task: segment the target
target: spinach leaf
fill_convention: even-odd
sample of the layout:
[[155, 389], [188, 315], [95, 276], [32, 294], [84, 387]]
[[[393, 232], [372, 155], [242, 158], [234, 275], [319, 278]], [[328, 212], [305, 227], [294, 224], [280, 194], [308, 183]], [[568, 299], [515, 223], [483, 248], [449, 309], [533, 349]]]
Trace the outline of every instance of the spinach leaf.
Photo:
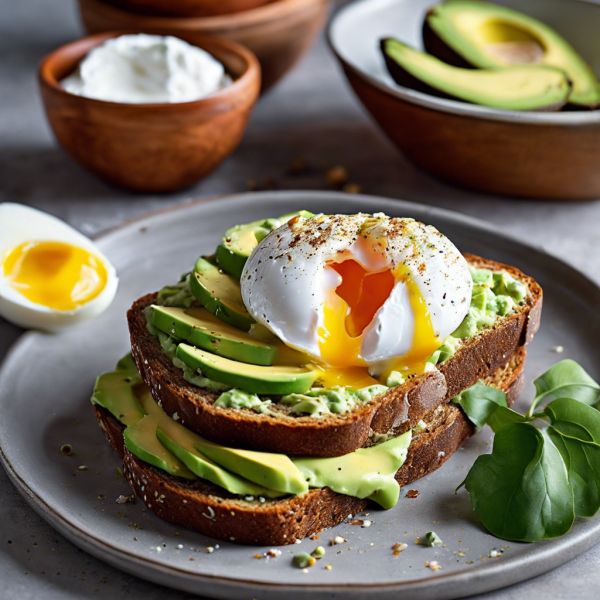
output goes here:
[[561, 398], [570, 398], [588, 405], [593, 405], [600, 402], [600, 387], [579, 364], [572, 360], [567, 359], [556, 364], [534, 381], [537, 393], [527, 414], [529, 417], [533, 414], [535, 409], [542, 400], [549, 401]]
[[470, 495], [473, 508], [478, 514], [483, 524], [493, 535], [508, 540], [532, 542], [560, 536], [567, 532], [573, 524], [575, 516], [572, 489], [562, 457], [548, 436], [529, 423], [508, 423], [496, 433], [492, 453], [478, 457], [466, 478], [465, 485]]
[[509, 423], [525, 422], [529, 420], [519, 413], [510, 408], [502, 406], [498, 406], [489, 416], [486, 422], [495, 433], [496, 433], [505, 425]]
[[453, 398], [453, 402], [459, 405], [463, 409], [470, 421], [474, 424], [477, 429], [481, 429], [486, 423], [494, 411], [499, 407], [507, 407], [506, 394], [500, 390], [486, 385], [480, 380], [476, 384], [468, 388]]
[[550, 418], [551, 424], [547, 431], [562, 457], [566, 466], [573, 491], [575, 512], [576, 516], [594, 516], [600, 507], [600, 413], [595, 409], [575, 400], [566, 398], [556, 400], [549, 404], [544, 412]]

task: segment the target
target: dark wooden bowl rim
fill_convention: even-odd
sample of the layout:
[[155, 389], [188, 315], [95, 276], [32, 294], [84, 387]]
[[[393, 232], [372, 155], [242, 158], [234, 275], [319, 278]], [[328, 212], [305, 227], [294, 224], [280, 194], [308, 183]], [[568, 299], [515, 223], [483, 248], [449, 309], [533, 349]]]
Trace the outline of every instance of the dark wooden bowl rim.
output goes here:
[[314, 0], [275, 0], [248, 10], [229, 14], [200, 17], [176, 17], [138, 13], [112, 5], [101, 0], [84, 0], [91, 4], [101, 5], [103, 10], [120, 14], [136, 15], [146, 23], [152, 22], [154, 28], [177, 28], [184, 25], [188, 28], [196, 23], [200, 26], [216, 29], [235, 29], [259, 22], [270, 22], [302, 10], [305, 4], [312, 4]]

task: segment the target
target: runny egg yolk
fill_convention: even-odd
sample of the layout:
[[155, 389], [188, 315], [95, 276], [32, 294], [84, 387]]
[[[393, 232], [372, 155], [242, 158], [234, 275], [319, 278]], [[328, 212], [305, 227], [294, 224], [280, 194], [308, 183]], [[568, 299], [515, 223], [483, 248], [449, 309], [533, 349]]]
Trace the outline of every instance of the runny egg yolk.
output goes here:
[[370, 273], [359, 263], [351, 258], [340, 262], [328, 264], [341, 276], [342, 281], [335, 290], [329, 293], [323, 308], [323, 325], [319, 330], [319, 345], [321, 356], [329, 367], [321, 366], [322, 374], [319, 378], [326, 387], [338, 385], [359, 388], [380, 383], [369, 375], [366, 363], [360, 356], [363, 332], [390, 295], [397, 281], [403, 281], [407, 286], [415, 320], [415, 329], [411, 349], [404, 356], [390, 362], [382, 376], [383, 382], [392, 371], [400, 371], [404, 376], [424, 372], [426, 359], [439, 347], [439, 339], [435, 336], [428, 308], [419, 289], [412, 279], [408, 270], [402, 265], [393, 270], [387, 269]]
[[32, 302], [55, 310], [70, 311], [98, 296], [106, 286], [108, 276], [106, 268], [102, 261], [86, 250], [63, 242], [40, 241], [38, 242], [26, 242], [16, 247], [7, 253], [2, 264], [4, 274], [10, 286]]
[[406, 284], [415, 321], [413, 340], [410, 350], [403, 356], [391, 362], [391, 363], [383, 374], [383, 380], [393, 371], [397, 371], [405, 376], [424, 373], [427, 358], [441, 346], [440, 340], [435, 334], [429, 310], [421, 292], [410, 275], [409, 271], [404, 265], [400, 265], [395, 271], [395, 276]]

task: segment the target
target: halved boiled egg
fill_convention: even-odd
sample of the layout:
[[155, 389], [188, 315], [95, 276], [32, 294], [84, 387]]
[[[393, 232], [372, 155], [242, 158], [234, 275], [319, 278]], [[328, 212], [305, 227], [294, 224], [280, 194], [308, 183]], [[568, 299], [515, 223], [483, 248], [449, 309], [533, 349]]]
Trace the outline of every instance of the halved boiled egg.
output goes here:
[[1, 203], [0, 208], [0, 314], [8, 320], [22, 327], [56, 331], [101, 313], [111, 304], [118, 286], [118, 279], [115, 269], [92, 241], [59, 219], [30, 207], [13, 203]]
[[321, 380], [324, 385], [346, 385], [354, 387], [372, 384], [394, 370], [406, 375], [423, 373], [427, 359], [460, 324], [468, 312], [471, 297], [472, 281], [467, 262], [450, 240], [434, 228], [411, 219], [388, 217], [384, 215], [323, 215], [309, 219], [295, 218], [263, 239], [255, 249], [246, 264], [241, 280], [242, 297], [248, 310], [255, 320], [268, 328], [287, 345], [306, 354], [323, 372]]

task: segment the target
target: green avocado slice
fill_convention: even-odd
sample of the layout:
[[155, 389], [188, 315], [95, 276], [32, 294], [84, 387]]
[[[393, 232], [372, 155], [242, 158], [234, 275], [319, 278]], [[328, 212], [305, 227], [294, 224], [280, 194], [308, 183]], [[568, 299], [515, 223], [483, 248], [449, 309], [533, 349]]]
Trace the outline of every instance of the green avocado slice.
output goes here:
[[247, 332], [255, 321], [248, 312], [242, 300], [239, 281], [233, 277], [221, 271], [212, 259], [200, 257], [196, 262], [190, 281], [192, 292], [198, 301], [208, 310], [226, 323]]
[[176, 354], [179, 359], [195, 371], [199, 370], [208, 378], [254, 394], [269, 394], [282, 395], [294, 393], [303, 393], [308, 391], [318, 376], [318, 371], [309, 366], [300, 367], [294, 366], [261, 366], [237, 362], [188, 345], [184, 343], [179, 343]]
[[188, 342], [192, 345], [224, 357], [246, 363], [261, 365], [272, 365], [277, 355], [277, 350], [274, 346], [252, 338], [249, 334], [227, 324], [219, 319], [204, 308], [184, 308], [153, 306], [151, 324], [168, 335], [175, 336]]
[[384, 508], [392, 508], [397, 502], [399, 496], [400, 488], [395, 478], [395, 474], [405, 461], [412, 436], [411, 430], [390, 440], [368, 448], [361, 448], [349, 454], [337, 457], [325, 458], [300, 458], [293, 461], [303, 474], [311, 488], [328, 487], [336, 492], [360, 498], [369, 498], [380, 504]]
[[428, 54], [416, 50], [397, 40], [388, 38], [381, 41], [383, 53], [390, 73], [398, 84], [436, 95], [446, 96], [481, 105], [512, 110], [557, 110], [566, 104], [572, 87], [564, 72], [554, 67], [525, 65], [502, 68], [473, 70], [451, 66]]
[[91, 399], [92, 403], [101, 406], [107, 410], [124, 425], [132, 425], [144, 417], [145, 411], [136, 392], [143, 393], [145, 387], [131, 355], [130, 353], [119, 361], [114, 371], [102, 374], [97, 378]]
[[171, 452], [180, 460], [194, 473], [201, 478], [209, 481], [221, 487], [234, 494], [257, 497], [261, 496], [271, 498], [279, 497], [286, 493], [264, 487], [234, 473], [228, 472], [197, 449], [206, 441], [201, 437], [187, 429], [172, 419], [162, 419], [158, 426], [157, 436], [163, 446]]
[[470, 0], [452, 0], [435, 5], [430, 9], [424, 22], [423, 37], [426, 50], [447, 63], [460, 67], [493, 68], [525, 63], [557, 67], [565, 72], [573, 87], [569, 100], [571, 104], [592, 108], [600, 105], [600, 86], [594, 73], [574, 48], [554, 29], [534, 18], [509, 8], [490, 3]]
[[244, 225], [237, 225], [227, 230], [222, 242], [217, 249], [216, 258], [219, 266], [225, 271], [240, 280], [246, 262], [252, 251], [267, 234], [281, 226], [292, 218], [298, 216], [308, 219], [315, 215], [308, 211], [302, 210], [284, 215], [278, 218], [272, 218], [255, 221]]
[[161, 444], [157, 436], [157, 426], [163, 421], [167, 421], [171, 418], [163, 413], [147, 415], [136, 423], [127, 427], [123, 434], [126, 447], [130, 452], [142, 460], [173, 475], [189, 479], [197, 479], [196, 475], [189, 470], [181, 460]]
[[282, 454], [236, 449], [225, 447], [200, 438], [195, 444], [196, 449], [210, 458], [217, 463], [230, 471], [240, 474], [262, 486], [285, 493], [298, 495], [308, 491], [308, 484], [302, 473], [289, 457]]

